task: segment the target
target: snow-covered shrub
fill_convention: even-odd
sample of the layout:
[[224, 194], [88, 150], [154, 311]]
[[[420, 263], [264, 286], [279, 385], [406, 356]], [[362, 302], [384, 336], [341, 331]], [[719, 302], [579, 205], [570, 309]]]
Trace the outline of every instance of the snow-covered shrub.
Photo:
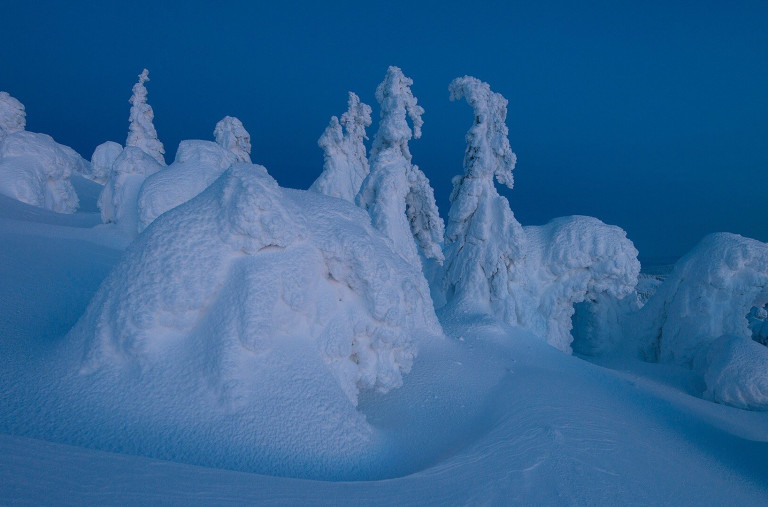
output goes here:
[[768, 348], [744, 336], [724, 335], [713, 341], [700, 351], [694, 362], [694, 368], [702, 375], [706, 387], [704, 397], [716, 402], [750, 410], [768, 410]]
[[281, 386], [259, 384], [264, 378], [286, 368], [303, 368], [291, 362], [291, 349], [322, 359], [323, 369], [306, 374], [320, 379], [331, 374], [347, 397], [355, 403], [359, 389], [388, 390], [399, 386], [416, 353], [415, 338], [423, 333], [441, 334], [427, 288], [416, 281], [423, 275], [393, 251], [384, 237], [369, 225], [364, 211], [349, 203], [312, 192], [281, 189], [261, 165], [235, 164], [202, 194], [162, 215], [138, 238], [100, 288], [73, 334], [85, 340], [86, 353], [85, 371], [107, 368], [132, 372], [131, 367], [200, 368], [202, 376], [226, 399], [242, 401], [243, 397], [295, 396], [281, 391]]
[[26, 126], [26, 113], [23, 104], [18, 100], [6, 92], [0, 90], [0, 142], [9, 134], [17, 132], [24, 131]]
[[139, 231], [142, 231], [161, 214], [193, 198], [212, 183], [237, 160], [235, 153], [224, 148], [215, 142], [199, 140], [184, 140], [179, 145], [174, 162], [166, 168], [148, 177], [141, 187], [138, 198]]
[[91, 158], [91, 170], [88, 177], [97, 183], [104, 184], [108, 181], [113, 164], [124, 148], [117, 142], [107, 141], [96, 147]]
[[362, 183], [369, 172], [369, 168], [364, 141], [367, 137], [365, 130], [372, 123], [370, 106], [363, 104], [355, 93], [349, 91], [348, 110], [342, 115], [340, 123], [336, 115], [332, 117], [329, 124], [318, 141], [318, 145], [324, 150], [324, 166], [323, 171], [316, 181], [311, 185], [310, 190], [334, 197], [341, 198], [354, 203]]
[[138, 233], [138, 196], [142, 185], [147, 177], [163, 168], [157, 161], [141, 149], [133, 146], [127, 146], [119, 155], [114, 162], [107, 182], [99, 197], [98, 204], [103, 223], [115, 223], [121, 226], [127, 232], [132, 235]]
[[509, 297], [509, 271], [513, 265], [521, 262], [524, 256], [525, 238], [522, 227], [515, 218], [506, 198], [499, 195], [494, 185], [494, 178], [511, 189], [513, 185], [512, 173], [517, 159], [508, 142], [508, 130], [505, 123], [507, 101], [500, 94], [491, 92], [489, 85], [473, 77], [466, 76], [454, 80], [449, 87], [452, 101], [464, 97], [474, 110], [474, 123], [466, 135], [467, 145], [464, 158], [464, 175], [455, 177], [445, 238], [445, 266], [444, 285], [447, 298], [459, 301], [465, 300], [497, 307], [502, 306]]
[[237, 162], [242, 162], [251, 163], [250, 152], [251, 154], [251, 139], [249, 134], [239, 119], [231, 116], [226, 116], [215, 125], [214, 136], [216, 141], [220, 146], [234, 154]]
[[57, 143], [48, 135], [24, 131], [17, 131], [6, 136], [0, 143], [0, 193], [25, 203], [61, 213], [73, 213], [77, 210], [79, 202], [76, 192], [70, 181], [73, 172], [88, 172], [88, 163], [71, 148]]
[[133, 93], [129, 101], [132, 105], [129, 118], [129, 132], [126, 141], [126, 147], [137, 147], [149, 155], [161, 165], [165, 165], [164, 156], [165, 151], [163, 145], [159, 140], [153, 123], [154, 115], [152, 107], [147, 102], [147, 90], [143, 83], [149, 81], [148, 72], [146, 68], [139, 76], [139, 80], [132, 88]]
[[[433, 191], [423, 173], [413, 163], [407, 142], [413, 137], [418, 139], [421, 135], [423, 108], [419, 106], [411, 91], [412, 80], [404, 76], [399, 68], [392, 66], [388, 70], [384, 80], [377, 88], [376, 97], [381, 109], [379, 129], [375, 135], [370, 155], [370, 173], [363, 182], [356, 200], [357, 204], [368, 211], [373, 225], [392, 241], [395, 250], [409, 263], [421, 267], [419, 254], [442, 262], [443, 256], [440, 244], [443, 239], [444, 225], [436, 207]], [[407, 116], [412, 120], [413, 130], [408, 126]]]
[[753, 335], [746, 318], [752, 307], [763, 307], [768, 301], [768, 244], [730, 233], [715, 233], [707, 236], [695, 247], [675, 264], [673, 271], [654, 295], [633, 319], [631, 334], [637, 336], [647, 359], [689, 365], [700, 351], [722, 335], [731, 335], [751, 339]]

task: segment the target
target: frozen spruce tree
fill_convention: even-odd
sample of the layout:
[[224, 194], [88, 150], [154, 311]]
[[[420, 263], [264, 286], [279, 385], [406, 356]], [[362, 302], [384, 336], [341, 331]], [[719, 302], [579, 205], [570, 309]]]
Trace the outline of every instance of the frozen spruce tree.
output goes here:
[[251, 163], [250, 152], [251, 154], [251, 137], [239, 119], [231, 116], [226, 116], [217, 123], [214, 132], [214, 136], [217, 143], [234, 154], [237, 162]]
[[8, 134], [24, 131], [26, 126], [26, 114], [24, 106], [21, 102], [3, 90], [0, 94], [0, 141], [4, 139]]
[[324, 150], [324, 168], [322, 173], [312, 185], [310, 190], [354, 202], [362, 183], [369, 172], [369, 168], [364, 142], [367, 138], [365, 128], [371, 125], [371, 107], [363, 103], [355, 93], [349, 91], [348, 110], [342, 115], [340, 123], [336, 115], [332, 117], [329, 124], [318, 141], [318, 145]]
[[[374, 139], [370, 157], [371, 172], [366, 178], [356, 199], [358, 205], [367, 210], [374, 226], [392, 241], [395, 249], [405, 260], [416, 265], [421, 265], [419, 254], [442, 263], [443, 257], [440, 245], [443, 239], [444, 225], [438, 213], [432, 189], [425, 175], [411, 162], [412, 158], [407, 143], [412, 137], [419, 138], [421, 134], [423, 108], [419, 106], [410, 89], [413, 81], [405, 76], [398, 67], [390, 66], [385, 78], [376, 91], [376, 98], [380, 105], [380, 127]], [[407, 118], [412, 120], [413, 132], [408, 124]]]
[[147, 90], [143, 83], [149, 81], [148, 72], [146, 68], [139, 76], [139, 81], [132, 87], [133, 94], [129, 101], [132, 105], [130, 112], [129, 123], [129, 131], [126, 143], [126, 147], [131, 146], [137, 147], [153, 158], [162, 165], [165, 165], [163, 144], [159, 140], [153, 123], [154, 115], [152, 108], [147, 102]]
[[493, 179], [511, 189], [516, 158], [510, 147], [506, 123], [507, 101], [502, 95], [492, 92], [489, 85], [473, 77], [465, 76], [454, 80], [449, 87], [451, 101], [464, 98], [474, 110], [474, 122], [466, 136], [467, 146], [464, 158], [464, 175], [455, 177], [445, 239], [446, 256], [444, 285], [448, 299], [479, 301], [495, 307], [509, 300], [508, 284], [509, 270], [524, 257], [525, 236], [506, 199], [497, 192]]

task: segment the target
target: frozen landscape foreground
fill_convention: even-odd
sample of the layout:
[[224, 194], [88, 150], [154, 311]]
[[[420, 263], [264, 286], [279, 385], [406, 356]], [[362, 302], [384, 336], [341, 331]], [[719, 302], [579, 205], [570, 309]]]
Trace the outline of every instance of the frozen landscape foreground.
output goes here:
[[[424, 342], [402, 387], [383, 394], [368, 391], [360, 396], [358, 408], [374, 431], [374, 456], [359, 460], [365, 468], [339, 470], [335, 481], [296, 479], [238, 471], [259, 469], [257, 452], [247, 451], [253, 461], [228, 469], [194, 466], [195, 457], [157, 460], [174, 436], [151, 427], [144, 435], [129, 419], [121, 442], [73, 446], [72, 435], [57, 430], [73, 423], [74, 413], [42, 403], [57, 389], [47, 381], [56, 373], [43, 370], [48, 361], [125, 248], [99, 221], [97, 213], [57, 214], [0, 197], [1, 270], [0, 373], [0, 498], [10, 502], [114, 504], [176, 503], [181, 504], [242, 503], [279, 504], [477, 504], [544, 503], [555, 504], [636, 503], [761, 505], [768, 496], [768, 413], [745, 411], [693, 397], [697, 387], [691, 371], [676, 365], [604, 360], [605, 368], [566, 354], [523, 332], [461, 307], [438, 315], [448, 338]], [[138, 442], [145, 447], [125, 452], [119, 446]], [[86, 431], [98, 435], [100, 427], [86, 427]]]

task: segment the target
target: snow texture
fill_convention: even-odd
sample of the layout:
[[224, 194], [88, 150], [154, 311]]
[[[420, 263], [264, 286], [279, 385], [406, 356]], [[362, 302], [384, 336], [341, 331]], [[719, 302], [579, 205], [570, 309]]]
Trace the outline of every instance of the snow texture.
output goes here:
[[444, 287], [447, 298], [457, 301], [483, 301], [496, 308], [509, 298], [509, 271], [524, 259], [525, 237], [522, 227], [515, 218], [506, 198], [499, 195], [494, 185], [494, 178], [511, 189], [513, 185], [512, 171], [517, 158], [509, 146], [507, 127], [505, 123], [507, 101], [500, 94], [491, 92], [489, 85], [473, 77], [466, 76], [454, 80], [449, 87], [452, 101], [464, 97], [474, 110], [474, 122], [466, 136], [467, 146], [464, 158], [464, 175], [455, 177], [445, 239], [445, 261]]
[[[421, 267], [419, 254], [442, 262], [443, 256], [441, 245], [445, 228], [435, 203], [434, 193], [425, 175], [413, 163], [407, 142], [413, 137], [418, 139], [421, 135], [423, 107], [419, 106], [410, 88], [414, 81], [406, 77], [399, 68], [392, 66], [388, 70], [384, 80], [376, 89], [376, 98], [380, 105], [381, 120], [372, 147], [370, 157], [370, 173], [363, 182], [356, 200], [357, 204], [368, 211], [373, 225], [392, 241], [395, 250], [409, 263]], [[407, 118], [411, 119], [413, 130], [408, 126]]]
[[139, 81], [132, 87], [133, 94], [129, 101], [132, 105], [129, 118], [129, 132], [126, 141], [126, 147], [130, 146], [139, 148], [154, 159], [161, 165], [165, 165], [163, 144], [159, 141], [157, 133], [153, 123], [154, 115], [152, 107], [147, 102], [147, 90], [143, 83], [149, 81], [149, 70], [145, 69], [139, 76]]
[[139, 231], [142, 231], [161, 214], [193, 198], [209, 186], [227, 169], [237, 161], [237, 155], [232, 151], [224, 148], [218, 143], [200, 140], [184, 140], [179, 145], [174, 162], [166, 168], [148, 177], [141, 187], [138, 198]]
[[700, 352], [694, 363], [695, 369], [701, 372], [706, 385], [705, 398], [721, 403], [748, 410], [768, 410], [768, 347], [742, 336], [724, 335], [715, 340]]
[[114, 162], [109, 178], [99, 197], [98, 204], [103, 223], [116, 223], [128, 234], [132, 236], [138, 234], [138, 198], [140, 189], [147, 177], [162, 169], [161, 165], [153, 158], [141, 149], [133, 146], [126, 146]]
[[753, 307], [763, 307], [768, 301], [768, 244], [730, 233], [715, 233], [707, 236], [695, 247], [676, 263], [671, 274], [633, 320], [631, 334], [639, 336], [640, 344], [647, 359], [689, 365], [701, 350], [724, 334], [751, 339], [753, 334], [748, 324], [747, 316]]
[[0, 193], [25, 203], [61, 213], [75, 213], [80, 202], [70, 179], [74, 172], [83, 173], [88, 172], [88, 163], [71, 148], [57, 143], [48, 135], [21, 130], [7, 135], [0, 143]]
[[426, 289], [413, 282], [422, 275], [389, 249], [385, 241], [366, 222], [362, 210], [338, 200], [307, 192], [282, 190], [261, 165], [235, 164], [205, 192], [157, 220], [134, 244], [97, 293], [74, 334], [85, 340], [87, 353], [85, 370], [116, 369], [130, 372], [130, 365], [178, 365], [180, 369], [193, 368], [217, 386], [218, 393], [229, 400], [245, 399], [250, 394], [289, 398], [296, 393], [280, 393], [280, 385], [257, 385], [274, 368], [291, 368], [290, 349], [310, 350], [326, 364], [315, 375], [333, 374], [341, 391], [355, 404], [360, 389], [374, 389], [383, 392], [401, 385], [403, 373], [408, 371], [416, 352], [415, 339], [419, 332], [442, 333]]
[[26, 114], [24, 106], [21, 102], [9, 94], [8, 92], [0, 91], [0, 142], [9, 134], [17, 132], [24, 131], [26, 126]]
[[323, 171], [316, 181], [311, 185], [310, 190], [346, 200], [353, 203], [365, 178], [369, 173], [369, 167], [364, 142], [367, 138], [365, 128], [371, 125], [371, 107], [361, 102], [356, 94], [349, 92], [348, 109], [342, 116], [340, 123], [337, 117], [333, 116], [318, 142], [324, 153], [324, 166]]
[[96, 146], [91, 158], [91, 169], [90, 174], [86, 176], [92, 180], [103, 185], [108, 181], [115, 161], [123, 150], [123, 148], [119, 143], [108, 141]]
[[251, 163], [251, 137], [239, 119], [231, 116], [226, 116], [215, 125], [214, 136], [217, 143], [223, 148], [232, 152], [235, 156], [237, 162]]

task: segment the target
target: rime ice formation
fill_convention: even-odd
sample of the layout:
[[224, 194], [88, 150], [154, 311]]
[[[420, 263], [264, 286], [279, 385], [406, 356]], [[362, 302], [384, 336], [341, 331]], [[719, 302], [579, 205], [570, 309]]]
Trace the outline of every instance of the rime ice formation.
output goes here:
[[101, 215], [103, 223], [116, 223], [130, 235], [135, 235], [138, 231], [138, 197], [140, 189], [147, 177], [163, 168], [157, 161], [141, 149], [133, 146], [127, 146], [114, 161], [109, 178], [99, 197], [98, 206], [101, 211]]
[[445, 238], [445, 268], [444, 283], [447, 297], [451, 299], [489, 302], [492, 307], [502, 306], [509, 297], [509, 270], [524, 259], [525, 237], [522, 227], [515, 218], [506, 198], [499, 195], [494, 185], [494, 178], [511, 189], [513, 185], [512, 173], [517, 159], [508, 142], [508, 130], [505, 123], [507, 101], [500, 94], [491, 92], [489, 85], [473, 77], [467, 76], [453, 80], [449, 88], [451, 99], [456, 100], [464, 97], [474, 110], [475, 120], [466, 136], [467, 144], [464, 159], [464, 175], [455, 177]]
[[[404, 76], [400, 69], [394, 66], [389, 68], [384, 81], [377, 87], [376, 97], [381, 109], [381, 119], [370, 154], [370, 173], [363, 182], [355, 202], [369, 212], [373, 225], [392, 241], [394, 248], [405, 260], [414, 265], [421, 266], [419, 251], [426, 258], [432, 258], [442, 262], [443, 256], [440, 245], [443, 239], [444, 225], [436, 206], [432, 189], [423, 173], [412, 163], [408, 143], [412, 137], [419, 138], [421, 134], [423, 108], [419, 106], [411, 91], [412, 80]], [[407, 122], [407, 116], [412, 120], [413, 133]]]
[[108, 181], [113, 164], [124, 148], [120, 144], [111, 141], [107, 141], [96, 147], [91, 158], [91, 171], [88, 177], [97, 183], [104, 184]]
[[26, 113], [23, 104], [18, 100], [6, 92], [0, 90], [0, 142], [9, 134], [17, 132], [24, 131], [26, 126]]
[[88, 172], [88, 163], [71, 148], [57, 143], [48, 135], [24, 131], [17, 131], [6, 136], [0, 143], [0, 193], [25, 203], [61, 213], [73, 213], [77, 210], [79, 202], [76, 192], [70, 181], [73, 172], [84, 173]]
[[100, 288], [76, 332], [87, 340], [86, 370], [156, 365], [185, 369], [201, 362], [200, 372], [226, 399], [296, 395], [259, 391], [259, 379], [279, 368], [292, 368], [290, 349], [310, 350], [325, 365], [315, 376], [333, 375], [339, 388], [354, 404], [360, 389], [385, 391], [400, 386], [416, 352], [415, 339], [421, 334], [441, 334], [427, 288], [416, 282], [423, 275], [394, 252], [383, 237], [367, 224], [364, 211], [346, 202], [310, 192], [282, 190], [261, 165], [235, 164], [202, 194], [160, 217], [134, 244]]
[[199, 140], [184, 140], [179, 145], [174, 162], [166, 168], [148, 177], [141, 187], [138, 198], [139, 231], [143, 230], [161, 214], [193, 198], [212, 183], [237, 160], [236, 154], [214, 142]]
[[510, 148], [505, 120], [507, 100], [499, 94], [492, 92], [488, 84], [468, 75], [453, 81], [449, 88], [452, 100], [463, 98], [473, 107], [475, 120], [466, 137], [467, 143], [464, 160], [464, 176], [455, 177], [445, 242], [446, 259], [443, 282], [446, 298], [454, 304], [469, 304], [494, 314], [511, 324], [520, 326], [545, 339], [551, 345], [566, 352], [571, 352], [571, 318], [574, 313], [574, 304], [606, 294], [622, 297], [634, 288], [640, 268], [637, 251], [620, 228], [607, 225], [594, 218], [578, 216], [559, 218], [542, 227], [522, 227], [515, 218], [506, 199], [496, 191], [494, 179], [512, 189], [516, 157]]
[[242, 162], [251, 163], [250, 152], [251, 154], [251, 140], [250, 135], [245, 128], [240, 120], [234, 117], [226, 116], [215, 125], [214, 135], [216, 142], [222, 147], [232, 152], [235, 156], [237, 162]]
[[342, 115], [340, 123], [336, 115], [332, 117], [329, 124], [318, 141], [318, 145], [324, 150], [324, 166], [323, 171], [316, 181], [311, 185], [310, 190], [334, 197], [341, 198], [353, 203], [364, 179], [369, 173], [369, 168], [364, 141], [367, 137], [365, 130], [372, 123], [370, 106], [363, 104], [355, 93], [349, 91], [348, 110]]
[[648, 359], [690, 365], [701, 349], [725, 334], [751, 339], [752, 331], [749, 327], [747, 317], [753, 307], [763, 307], [768, 301], [768, 244], [730, 233], [715, 233], [707, 236], [693, 249], [676, 263], [672, 273], [632, 321], [633, 334], [637, 335]]
[[126, 141], [126, 147], [131, 146], [139, 148], [156, 160], [160, 165], [165, 165], [165, 161], [163, 156], [165, 152], [163, 145], [159, 140], [153, 123], [154, 115], [152, 108], [147, 102], [147, 90], [143, 83], [149, 81], [148, 70], [144, 69], [142, 73], [138, 76], [140, 80], [132, 87], [133, 94], [129, 101], [132, 105], [130, 112], [129, 123], [129, 132]]

